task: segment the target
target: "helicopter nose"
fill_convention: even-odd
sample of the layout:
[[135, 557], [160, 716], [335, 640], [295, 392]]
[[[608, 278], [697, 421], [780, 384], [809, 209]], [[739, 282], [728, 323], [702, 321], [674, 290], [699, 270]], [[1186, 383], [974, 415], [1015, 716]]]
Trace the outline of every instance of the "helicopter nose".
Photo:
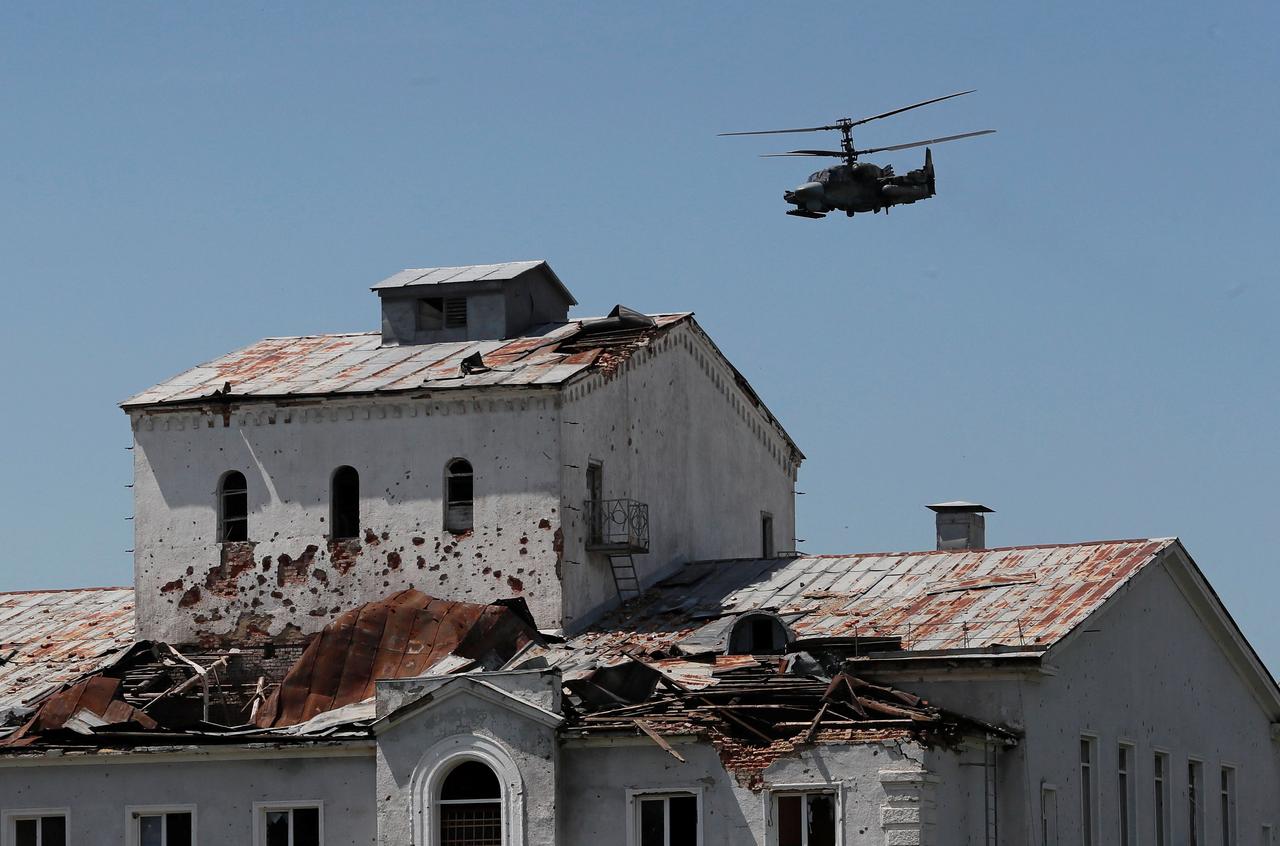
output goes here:
[[815, 182], [809, 182], [801, 185], [790, 191], [784, 193], [784, 198], [790, 201], [803, 201], [813, 199], [820, 199], [823, 195], [823, 187], [821, 183]]

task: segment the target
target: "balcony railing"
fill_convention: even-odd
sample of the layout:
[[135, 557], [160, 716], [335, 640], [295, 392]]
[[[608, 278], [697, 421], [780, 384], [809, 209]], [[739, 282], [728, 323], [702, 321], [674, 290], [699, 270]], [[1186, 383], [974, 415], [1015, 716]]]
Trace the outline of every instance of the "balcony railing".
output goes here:
[[606, 500], [589, 500], [584, 503], [584, 511], [587, 522], [587, 550], [593, 552], [637, 554], [649, 552], [649, 521], [647, 504], [629, 499], [610, 499]]

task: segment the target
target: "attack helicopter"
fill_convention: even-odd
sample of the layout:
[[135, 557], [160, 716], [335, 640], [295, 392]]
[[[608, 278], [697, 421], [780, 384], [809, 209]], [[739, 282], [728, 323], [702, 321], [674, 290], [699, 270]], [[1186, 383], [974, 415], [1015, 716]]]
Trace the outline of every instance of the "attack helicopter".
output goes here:
[[[853, 128], [869, 122], [974, 92], [968, 90], [924, 101], [861, 119], [842, 118], [830, 125], [789, 129], [720, 133], [720, 136], [766, 135], [839, 130], [841, 134], [841, 150], [797, 150], [768, 154], [761, 157], [832, 157], [842, 159], [844, 163], [813, 172], [805, 183], [783, 193], [784, 201], [796, 206], [785, 214], [818, 220], [833, 211], [844, 211], [850, 218], [856, 213], [888, 211], [891, 206], [913, 203], [933, 196], [936, 192], [935, 177], [930, 145], [995, 133], [993, 129], [970, 132], [903, 144], [859, 150], [853, 144]], [[858, 161], [858, 156], [916, 148], [926, 146], [924, 165], [903, 175], [896, 175], [891, 165], [880, 166]]]

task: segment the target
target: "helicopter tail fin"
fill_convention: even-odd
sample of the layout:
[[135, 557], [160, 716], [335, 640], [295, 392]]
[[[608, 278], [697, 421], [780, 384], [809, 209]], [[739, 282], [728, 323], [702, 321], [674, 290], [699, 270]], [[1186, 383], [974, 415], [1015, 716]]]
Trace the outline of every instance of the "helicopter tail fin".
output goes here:
[[932, 161], [931, 149], [926, 146], [924, 169], [927, 181], [929, 195], [932, 196], [936, 193], [934, 169]]

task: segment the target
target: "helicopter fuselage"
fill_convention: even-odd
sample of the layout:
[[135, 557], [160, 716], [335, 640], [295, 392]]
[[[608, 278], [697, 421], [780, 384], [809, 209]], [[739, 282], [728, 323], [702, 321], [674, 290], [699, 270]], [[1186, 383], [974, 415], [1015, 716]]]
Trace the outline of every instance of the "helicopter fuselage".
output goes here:
[[934, 196], [934, 183], [931, 156], [927, 154], [925, 166], [901, 176], [895, 175], [892, 166], [883, 167], [864, 162], [838, 165], [820, 170], [810, 175], [809, 180], [784, 194], [784, 200], [796, 206], [788, 214], [804, 217], [817, 218], [833, 211], [842, 211], [851, 216], [855, 213], [877, 212], [895, 205], [908, 204]]

